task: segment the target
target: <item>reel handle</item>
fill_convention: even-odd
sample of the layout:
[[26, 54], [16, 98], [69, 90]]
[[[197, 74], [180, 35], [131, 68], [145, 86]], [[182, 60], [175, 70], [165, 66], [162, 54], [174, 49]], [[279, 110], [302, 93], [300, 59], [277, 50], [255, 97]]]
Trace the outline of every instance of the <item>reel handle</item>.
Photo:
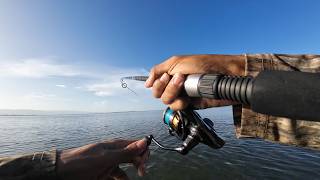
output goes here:
[[194, 147], [199, 144], [199, 141], [196, 136], [188, 136], [180, 147], [172, 148], [174, 147], [167, 147], [158, 142], [153, 136], [154, 135], [148, 135], [150, 136], [146, 136], [148, 147], [151, 143], [152, 140], [160, 149], [171, 151], [174, 151], [179, 153], [183, 155], [185, 155]]

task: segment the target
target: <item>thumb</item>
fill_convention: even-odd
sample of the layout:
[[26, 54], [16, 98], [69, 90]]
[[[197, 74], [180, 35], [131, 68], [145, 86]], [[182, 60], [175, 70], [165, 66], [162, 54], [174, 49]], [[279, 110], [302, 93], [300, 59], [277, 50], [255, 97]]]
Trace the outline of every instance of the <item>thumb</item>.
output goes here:
[[120, 150], [118, 158], [119, 163], [131, 163], [135, 157], [140, 156], [144, 153], [143, 152], [147, 150], [147, 141], [144, 137], [144, 139], [139, 140], [132, 143], [127, 146], [122, 150]]

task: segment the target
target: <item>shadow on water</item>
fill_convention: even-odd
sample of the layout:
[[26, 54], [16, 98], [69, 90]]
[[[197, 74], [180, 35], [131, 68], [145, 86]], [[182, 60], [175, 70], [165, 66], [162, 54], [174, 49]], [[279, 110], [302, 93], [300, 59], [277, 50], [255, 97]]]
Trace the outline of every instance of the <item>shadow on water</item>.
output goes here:
[[[150, 147], [152, 150], [150, 160], [147, 166], [148, 174], [143, 178], [138, 177], [134, 168], [126, 165], [122, 167], [132, 179], [172, 179], [176, 180], [183, 179], [263, 179], [317, 179], [320, 175], [320, 152], [301, 148], [282, 145], [255, 139], [235, 139], [233, 123], [230, 108], [220, 108], [210, 110], [200, 111], [201, 116], [210, 118], [214, 120], [215, 127], [219, 135], [226, 141], [226, 145], [221, 149], [217, 150], [211, 149], [203, 145], [196, 146], [186, 157], [176, 153], [160, 150], [153, 143]], [[169, 135], [161, 119], [162, 115], [162, 111], [149, 111], [145, 112], [135, 112], [75, 115], [22, 116], [0, 116], [0, 155], [12, 155], [17, 153], [21, 153], [46, 150], [55, 147], [60, 149], [74, 147], [106, 139], [117, 138], [124, 138], [128, 139], [137, 138], [142, 138], [147, 135], [152, 134], [161, 142], [169, 146], [176, 146], [179, 142], [173, 137]]]

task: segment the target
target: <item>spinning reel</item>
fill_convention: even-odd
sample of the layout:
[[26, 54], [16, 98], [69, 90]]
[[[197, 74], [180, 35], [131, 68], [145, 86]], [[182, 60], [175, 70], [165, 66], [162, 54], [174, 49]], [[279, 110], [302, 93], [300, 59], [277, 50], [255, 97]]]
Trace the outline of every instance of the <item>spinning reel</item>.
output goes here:
[[[217, 149], [222, 147], [225, 143], [216, 133], [213, 126], [214, 126], [213, 122], [207, 118], [202, 119], [197, 112], [190, 108], [178, 111], [174, 111], [168, 107], [163, 114], [163, 122], [168, 128], [171, 135], [175, 136], [183, 142], [181, 146], [173, 148], [164, 146], [156, 140], [154, 138], [152, 135], [146, 137], [149, 146], [152, 140], [159, 147], [164, 150], [174, 151], [184, 155], [186, 154], [193, 148], [200, 143], [205, 144], [212, 148]], [[128, 89], [136, 94], [132, 89], [129, 89], [125, 81], [126, 80], [146, 81], [148, 78], [148, 76], [130, 76], [128, 77], [124, 77], [120, 79], [122, 87]], [[192, 90], [194, 89], [194, 85], [193, 81], [194, 77], [192, 75], [191, 78], [187, 79], [185, 86]], [[188, 95], [191, 97], [188, 93], [190, 91], [186, 91]], [[217, 75], [212, 77], [218, 77]]]
[[[249, 106], [255, 112], [270, 115], [290, 118], [295, 119], [302, 119], [319, 122], [320, 117], [320, 113], [319, 109], [320, 105], [320, 78], [319, 73], [312, 73], [289, 71], [262, 71], [255, 78], [248, 76], [232, 76], [217, 74], [194, 74], [188, 75], [184, 84], [184, 90], [189, 97], [197, 97], [224, 100], [231, 100]], [[181, 146], [174, 148], [165, 147], [155, 140], [152, 135], [146, 137], [150, 145], [151, 140], [162, 149], [178, 152], [182, 154], [186, 154], [199, 143], [203, 143], [214, 149], [222, 148], [224, 142], [215, 132], [212, 121], [206, 118], [202, 119], [197, 112], [189, 108], [179, 111], [174, 111], [168, 108], [164, 111], [163, 120], [169, 130], [170, 134], [174, 135], [184, 142]], [[141, 81], [145, 81], [149, 78], [146, 76], [129, 76], [121, 79], [122, 87], [131, 90], [124, 81], [125, 79]]]
[[158, 146], [162, 149], [166, 150], [179, 152], [181, 154], [185, 155], [193, 148], [200, 143], [205, 144], [212, 148], [217, 149], [222, 147], [225, 143], [215, 132], [214, 127], [213, 129], [214, 124], [210, 119], [206, 118], [202, 119], [199, 114], [195, 111], [189, 108], [184, 110], [178, 111], [174, 111], [168, 107], [163, 114], [163, 121], [165, 125], [167, 125], [170, 134], [175, 136], [183, 142], [181, 146], [174, 148], [170, 147], [166, 147], [161, 144], [151, 135], [147, 136], [148, 146], [152, 141]]

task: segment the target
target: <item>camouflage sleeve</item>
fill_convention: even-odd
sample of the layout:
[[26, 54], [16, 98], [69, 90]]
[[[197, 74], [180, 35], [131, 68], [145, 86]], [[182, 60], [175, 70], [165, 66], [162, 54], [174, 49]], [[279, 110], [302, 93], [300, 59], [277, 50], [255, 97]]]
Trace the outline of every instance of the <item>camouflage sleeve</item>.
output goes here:
[[57, 179], [55, 170], [56, 164], [56, 159], [57, 153], [56, 149], [51, 151], [43, 152], [39, 152], [32, 154], [7, 157], [0, 158], [0, 179], [3, 180], [30, 180], [28, 179], [37, 180], [43, 179], [50, 180]]
[[[247, 107], [241, 107], [241, 105], [236, 105], [233, 107], [234, 119], [237, 137], [256, 137], [285, 144], [315, 148], [320, 150], [320, 122], [314, 122], [302, 120], [276, 117], [253, 112]], [[320, 55], [295, 55], [273, 54], [254, 54], [250, 55], [246, 55], [246, 67], [245, 71], [246, 75], [255, 76], [261, 71], [266, 70], [275, 70], [294, 71], [311, 72], [315, 73], [320, 72]]]

